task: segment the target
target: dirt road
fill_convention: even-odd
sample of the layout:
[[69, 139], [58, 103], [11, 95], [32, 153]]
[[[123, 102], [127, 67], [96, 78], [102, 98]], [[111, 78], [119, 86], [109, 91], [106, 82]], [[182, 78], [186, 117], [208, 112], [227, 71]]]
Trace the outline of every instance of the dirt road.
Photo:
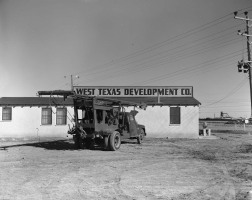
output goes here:
[[0, 142], [0, 199], [32, 199], [41, 200], [98, 199], [128, 200], [139, 199], [172, 199], [176, 200], [187, 199], [196, 199], [200, 200], [209, 199], [252, 199], [252, 153], [252, 136], [245, 134], [215, 134], [221, 138], [216, 140], [204, 139], [193, 140], [187, 139], [155, 139], [147, 138], [143, 144], [139, 145], [133, 141], [122, 144], [120, 149], [115, 152], [98, 150], [75, 150], [71, 140], [61, 140], [49, 142], [32, 143]]

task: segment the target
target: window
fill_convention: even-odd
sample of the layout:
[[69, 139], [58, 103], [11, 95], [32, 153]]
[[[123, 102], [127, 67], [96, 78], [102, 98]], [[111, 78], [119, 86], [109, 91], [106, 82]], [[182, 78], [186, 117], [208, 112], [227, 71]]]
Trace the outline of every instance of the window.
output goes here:
[[10, 107], [3, 107], [2, 110], [2, 118], [3, 122], [5, 120], [12, 120], [12, 108]]
[[170, 107], [170, 124], [179, 124], [181, 123], [180, 114], [180, 107]]
[[66, 125], [67, 123], [67, 109], [65, 108], [57, 108], [56, 115], [56, 125]]
[[41, 121], [42, 125], [51, 125], [52, 123], [52, 109], [50, 108], [42, 108], [42, 119]]

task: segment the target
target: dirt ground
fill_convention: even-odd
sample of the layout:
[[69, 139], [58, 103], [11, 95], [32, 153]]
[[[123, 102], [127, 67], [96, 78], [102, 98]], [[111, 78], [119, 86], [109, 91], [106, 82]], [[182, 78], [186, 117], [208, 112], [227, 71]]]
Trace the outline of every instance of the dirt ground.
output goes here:
[[134, 141], [125, 142], [117, 152], [98, 150], [75, 150], [72, 140], [36, 141], [8, 141], [0, 142], [0, 200], [25, 199], [47, 200], [92, 199], [103, 199], [122, 200], [169, 199], [178, 200], [189, 199], [193, 200], [234, 199], [252, 199], [252, 135], [246, 134], [215, 133], [220, 139], [162, 139], [146, 138], [143, 144], [139, 145]]

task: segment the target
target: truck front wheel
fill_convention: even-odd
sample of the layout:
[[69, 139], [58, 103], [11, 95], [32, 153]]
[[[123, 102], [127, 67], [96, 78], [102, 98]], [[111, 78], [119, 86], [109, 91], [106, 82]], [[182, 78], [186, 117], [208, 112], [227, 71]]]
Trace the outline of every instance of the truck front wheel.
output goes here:
[[114, 151], [119, 149], [121, 144], [121, 142], [120, 133], [116, 131], [117, 132], [114, 132], [110, 135], [109, 140], [109, 144], [110, 150]]
[[139, 136], [138, 135], [137, 142], [139, 144], [141, 144], [144, 138], [145, 134], [144, 130], [142, 128]]

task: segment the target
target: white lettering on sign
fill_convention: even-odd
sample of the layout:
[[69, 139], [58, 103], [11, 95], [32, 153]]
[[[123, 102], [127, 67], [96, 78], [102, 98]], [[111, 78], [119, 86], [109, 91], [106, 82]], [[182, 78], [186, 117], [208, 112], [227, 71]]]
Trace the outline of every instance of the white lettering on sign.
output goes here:
[[75, 93], [81, 95], [97, 96], [124, 97], [148, 97], [155, 96], [176, 97], [192, 97], [193, 95], [193, 87], [191, 86], [162, 86], [156, 86], [158, 87], [152, 86], [135, 87], [123, 86], [114, 86], [116, 87], [110, 86], [100, 86], [102, 87], [94, 86], [75, 86], [74, 89]]

